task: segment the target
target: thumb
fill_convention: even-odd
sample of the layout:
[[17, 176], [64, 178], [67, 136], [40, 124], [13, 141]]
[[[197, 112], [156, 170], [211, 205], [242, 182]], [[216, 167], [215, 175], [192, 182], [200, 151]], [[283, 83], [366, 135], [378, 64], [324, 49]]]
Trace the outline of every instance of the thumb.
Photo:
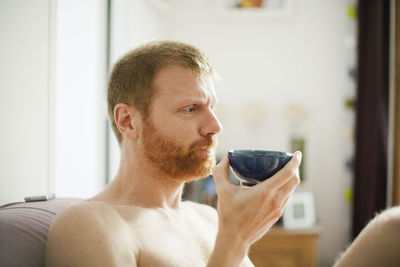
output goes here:
[[229, 160], [227, 155], [225, 155], [217, 165], [213, 168], [213, 173], [212, 171], [213, 177], [218, 191], [220, 187], [227, 187], [225, 186], [231, 185], [228, 174], [229, 164]]

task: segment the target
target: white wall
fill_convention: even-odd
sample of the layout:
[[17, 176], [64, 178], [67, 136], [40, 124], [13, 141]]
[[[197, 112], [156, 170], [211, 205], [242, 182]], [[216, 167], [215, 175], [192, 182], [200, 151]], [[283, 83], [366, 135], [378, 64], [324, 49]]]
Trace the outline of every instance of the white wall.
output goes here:
[[0, 133], [0, 204], [15, 201], [22, 201], [25, 196], [56, 193], [56, 197], [89, 197], [97, 193], [104, 187], [106, 180], [105, 148], [106, 140], [106, 105], [105, 101], [106, 81], [106, 1], [90, 0], [36, 0], [32, 1], [16, 0], [0, 0], [0, 33], [2, 37], [0, 44], [0, 119], [2, 126]]
[[51, 46], [52, 40], [50, 24], [52, 20], [51, 8], [51, 1], [45, 0], [26, 1], [20, 0], [0, 0], [0, 9], [0, 120], [1, 124], [0, 139], [0, 205], [11, 201], [23, 201], [25, 196], [46, 194], [49, 190], [51, 169], [50, 165], [51, 145], [49, 137], [51, 124], [50, 119], [51, 85]]
[[[231, 148], [252, 148], [282, 150], [289, 150], [289, 124], [283, 113], [288, 104], [295, 103], [302, 105], [308, 111], [308, 118], [303, 124], [303, 131], [307, 142], [305, 158], [306, 180], [303, 189], [312, 190], [314, 194], [318, 223], [322, 230], [319, 242], [319, 266], [330, 266], [339, 252], [345, 248], [350, 238], [349, 234], [351, 205], [343, 199], [344, 191], [352, 186], [351, 175], [345, 168], [345, 162], [352, 153], [352, 142], [345, 136], [353, 122], [353, 117], [343, 107], [343, 101], [346, 96], [354, 94], [354, 85], [348, 80], [346, 68], [350, 60], [344, 44], [350, 30], [346, 15], [346, 4], [350, 1], [339, 1], [301, 0], [295, 1], [295, 7], [292, 15], [287, 18], [260, 18], [224, 16], [217, 12], [215, 0], [125, 1], [118, 1], [120, 9], [125, 15], [116, 18], [115, 23], [125, 29], [119, 33], [119, 38], [113, 39], [114, 49], [113, 58], [119, 57], [130, 48], [145, 40], [169, 38], [191, 43], [202, 49], [210, 57], [223, 79], [217, 86], [217, 93], [221, 103], [219, 113], [225, 131], [221, 134], [219, 152], [223, 153]], [[253, 121], [245, 118], [252, 117], [254, 112], [261, 115]]]
[[90, 197], [102, 190], [106, 181], [105, 153], [106, 107], [105, 101], [106, 85], [106, 0], [58, 0], [57, 11], [56, 63], [55, 104], [55, 142], [56, 146], [55, 161], [55, 192], [57, 197], [78, 197], [85, 198]]

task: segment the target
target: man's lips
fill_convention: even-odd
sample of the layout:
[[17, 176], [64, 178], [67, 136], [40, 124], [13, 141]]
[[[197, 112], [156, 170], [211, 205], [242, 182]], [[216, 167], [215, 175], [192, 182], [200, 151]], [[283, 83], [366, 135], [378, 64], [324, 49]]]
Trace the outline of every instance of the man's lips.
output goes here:
[[217, 140], [216, 138], [212, 138], [210, 139], [205, 139], [194, 144], [193, 144], [191, 148], [194, 150], [201, 149], [205, 149], [210, 150], [214, 149], [217, 145]]

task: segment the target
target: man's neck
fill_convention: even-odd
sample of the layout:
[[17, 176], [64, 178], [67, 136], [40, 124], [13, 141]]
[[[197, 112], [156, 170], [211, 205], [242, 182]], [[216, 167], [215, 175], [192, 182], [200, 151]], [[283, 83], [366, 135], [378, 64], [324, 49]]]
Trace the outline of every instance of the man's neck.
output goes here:
[[122, 155], [119, 169], [117, 175], [104, 191], [94, 197], [93, 200], [101, 200], [114, 205], [131, 205], [150, 208], [159, 207], [164, 208], [179, 209], [180, 205], [184, 182], [177, 181], [163, 175], [153, 167], [145, 160], [129, 160]]

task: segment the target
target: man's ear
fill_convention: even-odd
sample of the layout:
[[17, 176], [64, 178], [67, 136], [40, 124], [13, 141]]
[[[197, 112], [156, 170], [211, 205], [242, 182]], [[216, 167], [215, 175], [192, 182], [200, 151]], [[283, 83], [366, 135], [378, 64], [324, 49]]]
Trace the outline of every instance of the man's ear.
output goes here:
[[114, 117], [116, 124], [117, 127], [122, 135], [127, 137], [128, 138], [133, 140], [137, 138], [138, 136], [138, 125], [137, 117], [139, 116], [138, 112], [133, 106], [126, 104], [122, 103], [119, 103], [115, 106], [114, 111]]

